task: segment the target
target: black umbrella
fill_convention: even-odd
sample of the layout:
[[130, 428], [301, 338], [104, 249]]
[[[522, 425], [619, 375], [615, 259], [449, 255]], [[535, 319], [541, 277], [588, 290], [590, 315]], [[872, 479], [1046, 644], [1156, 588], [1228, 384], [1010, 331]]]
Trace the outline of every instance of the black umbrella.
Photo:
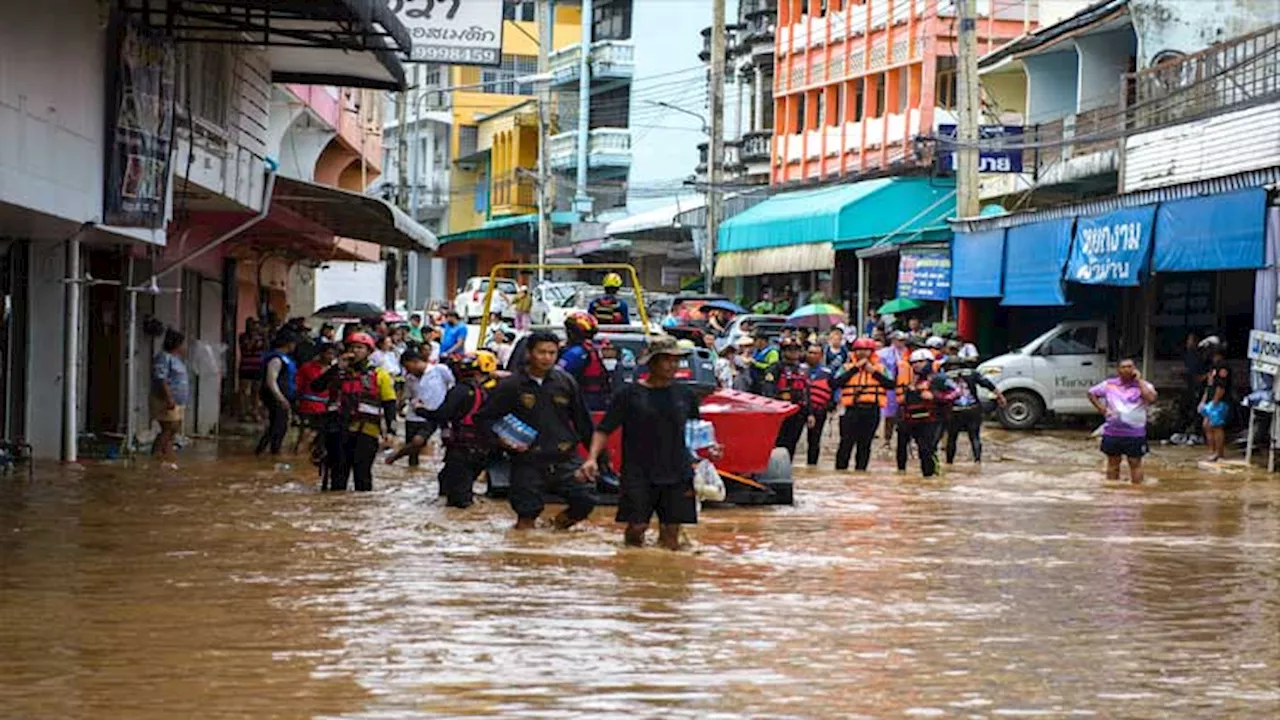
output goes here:
[[332, 304], [315, 311], [314, 316], [325, 318], [358, 318], [381, 317], [384, 309], [371, 303], [350, 301]]

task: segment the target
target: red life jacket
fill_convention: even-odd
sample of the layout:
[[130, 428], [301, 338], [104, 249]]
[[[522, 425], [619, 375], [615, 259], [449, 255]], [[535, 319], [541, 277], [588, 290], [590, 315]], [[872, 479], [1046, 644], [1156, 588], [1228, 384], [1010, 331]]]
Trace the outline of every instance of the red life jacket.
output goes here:
[[600, 325], [622, 325], [627, 323], [627, 319], [623, 316], [617, 297], [607, 295], [593, 300], [590, 311]]
[[471, 449], [481, 447], [483, 438], [475, 422], [475, 417], [486, 399], [488, 394], [482, 386], [472, 386], [474, 393], [472, 405], [466, 414], [459, 418], [451, 421], [442, 432], [442, 439], [447, 447]]
[[596, 349], [591, 340], [586, 340], [582, 345], [587, 354], [587, 362], [578, 379], [581, 390], [587, 396], [600, 396], [609, 397], [611, 388], [611, 375], [604, 363], [600, 351]]
[[824, 410], [829, 407], [832, 396], [832, 391], [829, 378], [824, 377], [815, 381], [811, 380], [809, 386], [809, 403], [811, 408], [815, 410]]
[[343, 418], [351, 420], [359, 420], [378, 423], [382, 418], [382, 402], [377, 381], [376, 368], [370, 366], [363, 369], [351, 369], [344, 374], [339, 385], [339, 410]]
[[298, 393], [298, 409], [300, 414], [307, 415], [321, 414], [329, 410], [329, 400], [330, 394], [327, 390], [323, 392], [316, 392], [311, 389], [312, 382], [321, 376], [327, 368], [316, 361], [310, 361], [302, 365], [298, 370], [297, 377]]
[[783, 365], [777, 383], [777, 399], [790, 402], [794, 401], [798, 402], [803, 396], [805, 390], [809, 385], [807, 368], [802, 365]]
[[935, 421], [938, 417], [938, 403], [932, 399], [923, 399], [923, 392], [931, 390], [931, 377], [916, 380], [910, 385], [906, 386], [905, 399], [901, 404], [904, 420], [910, 423], [923, 423]]

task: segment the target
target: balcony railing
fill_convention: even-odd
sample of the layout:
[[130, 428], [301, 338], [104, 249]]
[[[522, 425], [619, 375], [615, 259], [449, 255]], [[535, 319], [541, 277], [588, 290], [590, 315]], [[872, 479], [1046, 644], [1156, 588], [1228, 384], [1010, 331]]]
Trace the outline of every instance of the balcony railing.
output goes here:
[[[588, 168], [625, 168], [631, 165], [631, 131], [624, 128], [598, 128], [590, 131], [588, 142]], [[548, 149], [548, 162], [553, 169], [562, 170], [577, 167], [577, 131], [560, 133], [549, 138]]]
[[1125, 75], [1125, 92], [1128, 103], [1125, 113], [1126, 128], [1130, 131], [1175, 124], [1211, 114], [1235, 106], [1280, 98], [1280, 24], [1225, 42], [1192, 55], [1161, 63], [1153, 67]]
[[776, 14], [777, 8], [777, 0], [740, 0], [739, 7], [739, 16], [744, 19], [763, 13], [772, 13]]
[[771, 162], [772, 154], [772, 131], [757, 131], [744, 134], [741, 149], [741, 159], [743, 163], [760, 162]]
[[[722, 169], [727, 171], [732, 168], [736, 168], [743, 163], [742, 148], [743, 140], [725, 140], [722, 149]], [[704, 174], [707, 170], [708, 143], [704, 141], [698, 145], [699, 155], [699, 162], [695, 170], [699, 174]]]
[[[599, 40], [591, 44], [591, 71], [592, 79], [610, 80], [627, 79], [633, 77], [635, 65], [635, 47], [633, 42], [621, 40]], [[552, 53], [549, 59], [549, 71], [552, 76], [552, 85], [561, 85], [579, 81], [581, 45], [579, 42]]]
[[492, 207], [511, 207], [515, 206], [532, 207], [537, 204], [536, 183], [533, 178], [515, 173], [509, 173], [495, 180], [493, 195], [491, 202]]

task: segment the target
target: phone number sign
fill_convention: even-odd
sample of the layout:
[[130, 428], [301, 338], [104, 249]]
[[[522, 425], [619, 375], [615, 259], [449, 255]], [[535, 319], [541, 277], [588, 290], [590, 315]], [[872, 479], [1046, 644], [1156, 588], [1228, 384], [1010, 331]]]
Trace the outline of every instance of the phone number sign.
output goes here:
[[496, 66], [501, 64], [503, 26], [503, 0], [389, 0], [388, 5], [409, 32], [412, 42], [409, 61], [462, 65]]

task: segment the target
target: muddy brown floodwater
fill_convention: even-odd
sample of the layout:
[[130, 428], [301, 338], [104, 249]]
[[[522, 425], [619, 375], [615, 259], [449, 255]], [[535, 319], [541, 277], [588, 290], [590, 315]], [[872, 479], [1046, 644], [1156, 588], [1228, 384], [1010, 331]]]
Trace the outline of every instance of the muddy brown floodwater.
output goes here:
[[1081, 440], [1023, 435], [995, 445], [981, 470], [964, 462], [934, 482], [892, 473], [882, 455], [866, 477], [799, 469], [796, 507], [710, 510], [692, 534], [693, 553], [623, 549], [607, 508], [576, 533], [512, 535], [508, 508], [495, 501], [462, 513], [434, 506], [433, 474], [380, 468], [371, 495], [321, 495], [306, 468], [284, 471], [235, 453], [201, 459], [190, 453], [177, 473], [102, 464], [74, 473], [51, 466], [0, 481], [0, 718], [411, 718], [415, 717], [672, 718], [945, 717], [1280, 718], [1280, 482], [1264, 476], [1154, 467], [1155, 485], [1138, 489], [1100, 482], [1096, 454]]

